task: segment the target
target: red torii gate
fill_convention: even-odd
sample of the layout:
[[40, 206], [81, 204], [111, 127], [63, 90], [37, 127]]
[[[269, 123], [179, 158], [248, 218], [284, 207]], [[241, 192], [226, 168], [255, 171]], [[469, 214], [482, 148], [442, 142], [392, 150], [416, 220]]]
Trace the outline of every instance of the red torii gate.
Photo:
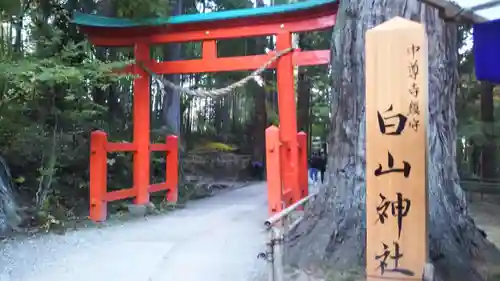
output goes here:
[[[322, 30], [334, 27], [338, 5], [337, 0], [313, 0], [310, 1], [278, 6], [178, 16], [167, 18], [136, 20], [103, 17], [75, 12], [73, 20], [95, 45], [109, 47], [134, 46], [135, 59], [156, 74], [180, 74], [251, 70], [258, 69], [276, 55], [276, 50], [264, 55], [242, 56], [218, 58], [216, 41], [222, 39], [276, 35], [276, 49], [282, 51], [292, 47], [292, 33]], [[167, 190], [167, 201], [177, 202], [178, 169], [178, 141], [176, 136], [168, 136], [165, 144], [150, 144], [150, 78], [147, 72], [138, 64], [128, 66], [125, 71], [139, 75], [133, 83], [133, 143], [108, 143], [106, 135], [103, 131], [93, 132], [91, 138], [90, 183], [90, 219], [97, 221], [105, 221], [107, 202], [126, 198], [135, 197], [135, 204], [143, 205], [149, 202], [149, 192]], [[296, 107], [294, 83], [294, 66], [304, 66], [328, 64], [330, 60], [330, 50], [301, 51], [297, 50], [284, 55], [269, 67], [277, 69], [277, 79], [280, 128], [272, 126], [266, 130], [266, 137], [269, 213], [275, 213], [306, 196], [308, 188], [307, 171], [306, 134], [302, 133], [297, 134]], [[129, 151], [134, 153], [133, 176], [133, 188], [107, 192], [107, 152]], [[188, 42], [191, 41], [202, 41], [202, 59], [161, 62], [151, 60], [150, 45], [155, 44]], [[153, 185], [150, 184], [150, 151], [167, 151], [166, 183]]]

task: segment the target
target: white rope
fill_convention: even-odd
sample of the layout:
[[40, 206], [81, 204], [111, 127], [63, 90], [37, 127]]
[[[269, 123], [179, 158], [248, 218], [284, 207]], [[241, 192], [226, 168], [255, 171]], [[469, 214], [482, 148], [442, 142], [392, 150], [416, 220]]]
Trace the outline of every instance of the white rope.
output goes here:
[[230, 85], [220, 89], [212, 90], [195, 89], [195, 90], [178, 86], [166, 79], [158, 75], [146, 67], [145, 67], [143, 63], [139, 63], [140, 67], [144, 69], [155, 81], [160, 87], [160, 90], [164, 95], [167, 87], [176, 91], [190, 95], [198, 97], [216, 97], [226, 95], [230, 93], [234, 90], [243, 86], [251, 80], [257, 77], [272, 64], [278, 60], [281, 57], [293, 51], [295, 48], [287, 48], [287, 49], [277, 52], [275, 56], [259, 68], [244, 78]]

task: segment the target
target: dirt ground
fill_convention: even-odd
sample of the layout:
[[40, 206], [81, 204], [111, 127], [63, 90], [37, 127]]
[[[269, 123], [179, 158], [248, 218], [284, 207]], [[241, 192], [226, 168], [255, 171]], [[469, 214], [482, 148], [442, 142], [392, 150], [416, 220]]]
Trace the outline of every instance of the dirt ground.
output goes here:
[[488, 239], [492, 242], [500, 249], [500, 195], [496, 195], [484, 194], [482, 199], [480, 194], [471, 194], [471, 201], [469, 201], [469, 205], [471, 212], [472, 217], [478, 226], [487, 233]]
[[[488, 240], [495, 244], [500, 249], [500, 195], [485, 194], [482, 196], [479, 194], [469, 194], [470, 199], [469, 204], [471, 214], [477, 226], [486, 232]], [[487, 276], [487, 281], [500, 281], [500, 264], [491, 261], [486, 266], [484, 274]]]

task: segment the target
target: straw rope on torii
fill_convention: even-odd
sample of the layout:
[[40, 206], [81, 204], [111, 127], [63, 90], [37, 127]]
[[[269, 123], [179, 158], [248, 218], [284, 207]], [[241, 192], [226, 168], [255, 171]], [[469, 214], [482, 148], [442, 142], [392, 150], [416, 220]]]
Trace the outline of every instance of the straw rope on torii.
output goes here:
[[240, 80], [230, 85], [223, 88], [214, 90], [192, 89], [186, 88], [179, 86], [168, 80], [158, 75], [146, 67], [143, 63], [139, 63], [140, 67], [144, 69], [155, 81], [160, 86], [160, 91], [164, 94], [167, 87], [176, 91], [189, 95], [199, 97], [217, 97], [229, 94], [234, 90], [243, 86], [248, 83], [252, 79], [257, 78], [260, 74], [281, 57], [295, 50], [295, 48], [288, 48], [281, 51], [276, 52], [275, 56], [274, 56], [267, 62], [259, 68], [254, 71], [247, 76]]

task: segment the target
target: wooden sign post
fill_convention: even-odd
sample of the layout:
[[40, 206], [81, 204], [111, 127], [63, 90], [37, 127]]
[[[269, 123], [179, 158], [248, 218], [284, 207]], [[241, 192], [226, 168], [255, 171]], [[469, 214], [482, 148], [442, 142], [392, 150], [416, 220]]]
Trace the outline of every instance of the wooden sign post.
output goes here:
[[427, 142], [426, 131], [428, 106], [427, 102], [428, 80], [427, 41], [424, 25], [397, 17], [366, 31], [366, 203], [367, 225], [366, 268], [367, 280], [421, 280], [428, 253], [427, 232], [427, 186], [426, 165]]

